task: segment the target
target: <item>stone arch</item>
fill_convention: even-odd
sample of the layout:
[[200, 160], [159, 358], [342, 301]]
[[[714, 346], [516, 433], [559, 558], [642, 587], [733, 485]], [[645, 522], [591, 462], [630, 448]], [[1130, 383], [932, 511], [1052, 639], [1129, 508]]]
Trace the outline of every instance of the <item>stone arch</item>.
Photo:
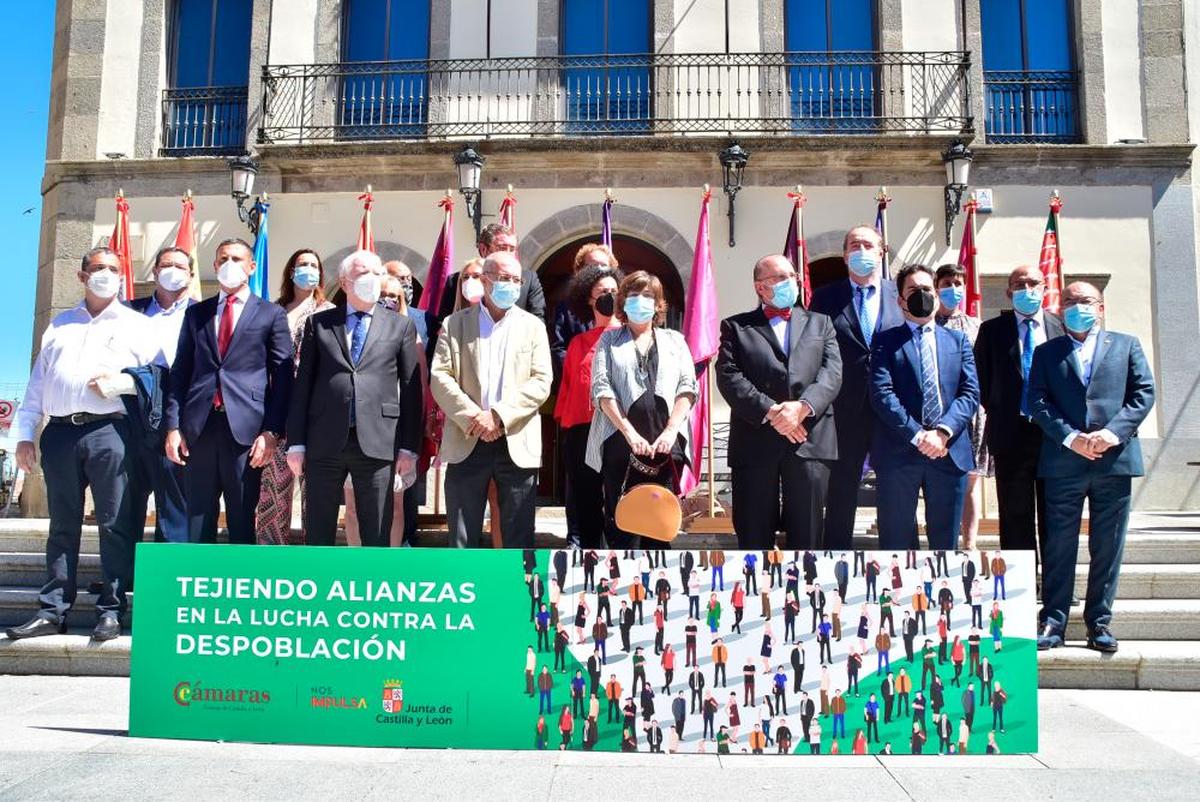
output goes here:
[[826, 231], [810, 237], [805, 237], [810, 260], [832, 257], [841, 257], [843, 253], [843, 243], [846, 231]]
[[[593, 233], [598, 237], [601, 226], [602, 203], [578, 205], [561, 210], [542, 221], [520, 238], [519, 252], [523, 263], [531, 269], [539, 269], [544, 261], [564, 244]], [[670, 223], [653, 213], [635, 206], [616, 203], [612, 210], [612, 232], [643, 240], [661, 251], [671, 262], [679, 274], [686, 290], [689, 285], [694, 251], [692, 244]]]
[[[376, 240], [376, 251], [383, 262], [397, 260], [403, 262], [413, 271], [414, 287], [419, 292], [423, 287], [429, 268], [429, 258], [401, 243], [385, 240]], [[331, 298], [338, 289], [337, 269], [342, 260], [357, 248], [353, 246], [347, 246], [324, 256], [323, 261], [327, 296]]]

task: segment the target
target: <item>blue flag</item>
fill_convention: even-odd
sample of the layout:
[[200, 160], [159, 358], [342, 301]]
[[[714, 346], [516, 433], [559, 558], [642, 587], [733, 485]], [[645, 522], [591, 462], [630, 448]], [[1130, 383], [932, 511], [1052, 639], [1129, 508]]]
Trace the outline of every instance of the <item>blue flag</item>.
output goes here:
[[259, 224], [254, 245], [254, 258], [256, 265], [255, 272], [250, 276], [249, 285], [251, 292], [263, 299], [267, 299], [270, 287], [269, 279], [268, 250], [268, 217], [269, 203], [257, 200], [253, 209], [259, 213]]

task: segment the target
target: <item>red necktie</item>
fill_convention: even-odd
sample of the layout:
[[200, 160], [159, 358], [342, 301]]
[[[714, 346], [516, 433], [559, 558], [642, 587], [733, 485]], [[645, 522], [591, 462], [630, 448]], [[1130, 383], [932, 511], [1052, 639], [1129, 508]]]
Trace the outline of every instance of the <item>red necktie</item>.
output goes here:
[[764, 310], [768, 320], [779, 318], [786, 320], [790, 320], [791, 312], [791, 308], [778, 309], [768, 306], [764, 306]]
[[[232, 337], [234, 325], [234, 306], [238, 301], [237, 296], [229, 295], [226, 299], [222, 314], [218, 331], [218, 350], [219, 356], [223, 360], [227, 352]], [[214, 407], [219, 408], [223, 406], [223, 401], [218, 373], [217, 387], [213, 403]]]

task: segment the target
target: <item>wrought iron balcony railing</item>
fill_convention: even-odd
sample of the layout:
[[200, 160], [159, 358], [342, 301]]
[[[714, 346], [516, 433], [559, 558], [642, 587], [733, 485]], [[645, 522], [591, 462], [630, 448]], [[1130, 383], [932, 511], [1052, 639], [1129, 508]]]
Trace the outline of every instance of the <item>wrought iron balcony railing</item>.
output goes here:
[[1028, 142], [1071, 143], [1080, 141], [1078, 101], [1079, 97], [1077, 73], [1069, 71], [984, 71], [984, 80], [987, 141], [994, 143], [1024, 143]]
[[955, 133], [971, 131], [967, 81], [968, 55], [960, 52], [794, 52], [782, 53], [573, 56], [437, 61], [432, 60], [265, 66], [261, 143], [302, 143], [356, 140], [672, 134], [828, 134]]
[[163, 92], [163, 140], [161, 154], [167, 156], [208, 155], [235, 155], [245, 152], [247, 120], [247, 87], [200, 87], [168, 89]]

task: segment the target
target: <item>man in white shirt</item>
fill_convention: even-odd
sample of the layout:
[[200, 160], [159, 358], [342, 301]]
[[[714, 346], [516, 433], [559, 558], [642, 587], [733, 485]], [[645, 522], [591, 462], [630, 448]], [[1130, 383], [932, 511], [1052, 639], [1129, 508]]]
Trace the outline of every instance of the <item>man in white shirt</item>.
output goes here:
[[6, 631], [10, 640], [65, 632], [66, 616], [75, 602], [85, 488], [91, 488], [99, 530], [102, 583], [96, 604], [99, 617], [92, 638], [103, 641], [119, 636], [126, 605], [126, 590], [132, 577], [133, 549], [143, 524], [131, 518], [127, 450], [131, 449], [124, 405], [118, 395], [133, 391], [133, 378], [120, 372], [125, 368], [150, 364], [160, 353], [144, 317], [121, 304], [117, 297], [122, 280], [119, 256], [106, 246], [92, 249], [83, 257], [78, 277], [86, 290], [82, 303], [56, 316], [45, 332], [15, 425], [17, 466], [28, 474], [39, 461], [33, 437], [44, 416], [50, 416], [39, 440], [50, 518], [46, 551], [47, 581], [39, 593], [40, 611], [26, 623]]

